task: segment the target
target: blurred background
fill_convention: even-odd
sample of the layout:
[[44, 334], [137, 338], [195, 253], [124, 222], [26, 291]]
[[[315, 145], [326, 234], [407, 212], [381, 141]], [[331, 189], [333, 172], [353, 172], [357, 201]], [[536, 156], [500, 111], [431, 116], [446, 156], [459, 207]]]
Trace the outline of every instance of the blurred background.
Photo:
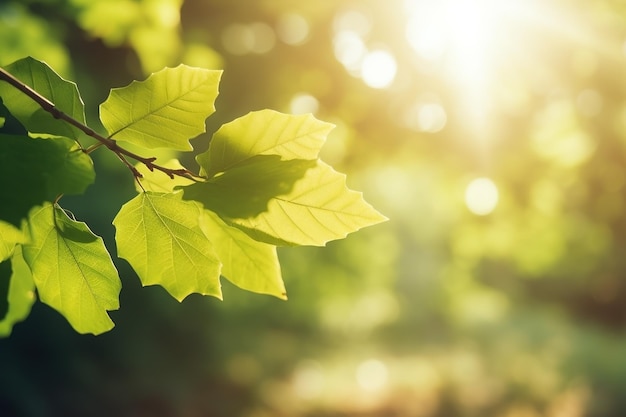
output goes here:
[[[335, 124], [321, 157], [348, 176], [348, 183], [391, 220], [320, 248], [288, 248], [280, 251], [289, 302], [243, 291], [224, 281], [224, 301], [193, 295], [180, 304], [159, 287], [143, 288], [125, 261], [116, 262], [123, 281], [120, 310], [111, 314], [117, 327], [100, 337], [77, 335], [61, 316], [40, 302], [0, 345], [0, 416], [52, 416], [405, 417], [538, 417], [623, 416], [626, 412], [626, 213], [626, 6], [620, 0], [318, 0], [5, 0], [0, 3], [0, 66], [28, 55], [47, 62], [63, 76], [79, 83], [90, 125], [98, 127], [98, 107], [112, 87], [120, 87], [160, 69], [182, 63], [225, 71], [215, 112], [207, 121], [208, 133], [191, 142], [201, 151], [219, 125], [254, 110], [270, 108], [285, 112], [313, 114]], [[134, 196], [133, 181], [126, 168], [104, 150], [94, 153], [98, 178], [85, 195], [61, 201], [107, 242], [114, 253], [112, 220], [121, 204]], [[180, 156], [194, 170], [193, 154]]]

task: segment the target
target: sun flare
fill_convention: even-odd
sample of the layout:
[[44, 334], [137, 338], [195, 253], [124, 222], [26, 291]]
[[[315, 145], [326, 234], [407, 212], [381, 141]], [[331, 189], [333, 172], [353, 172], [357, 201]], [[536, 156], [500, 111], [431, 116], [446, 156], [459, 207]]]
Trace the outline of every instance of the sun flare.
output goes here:
[[406, 39], [420, 60], [437, 68], [441, 68], [445, 77], [453, 84], [459, 95], [460, 104], [465, 107], [467, 116], [476, 126], [480, 126], [489, 111], [489, 90], [494, 68], [497, 64], [496, 60], [506, 59], [507, 51], [496, 47], [497, 40], [506, 36], [508, 14], [514, 5], [512, 1], [499, 2], [494, 0], [452, 0], [437, 2], [418, 0], [407, 0], [405, 4], [408, 15], [406, 30]]
[[543, 83], [537, 87], [545, 89], [546, 84], [558, 85], [561, 77], [553, 65], [556, 58], [550, 54], [548, 45], [555, 42], [569, 45], [573, 51], [584, 47], [600, 53], [619, 52], [617, 48], [612, 48], [600, 39], [600, 35], [579, 24], [577, 13], [533, 0], [445, 0], [439, 1], [417, 0], [405, 0], [405, 8], [407, 15], [405, 35], [406, 40], [415, 54], [421, 69], [440, 74], [456, 92], [459, 104], [470, 125], [479, 133], [483, 131], [496, 105], [497, 92], [502, 94], [502, 86], [506, 87], [508, 79]]

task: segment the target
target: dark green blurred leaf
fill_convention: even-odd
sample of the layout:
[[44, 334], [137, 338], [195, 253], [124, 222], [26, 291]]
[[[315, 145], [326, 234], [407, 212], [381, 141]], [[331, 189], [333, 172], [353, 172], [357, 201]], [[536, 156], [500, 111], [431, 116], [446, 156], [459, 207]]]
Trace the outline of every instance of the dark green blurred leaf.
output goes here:
[[10, 261], [7, 260], [0, 262], [0, 322], [4, 319], [8, 312], [9, 306], [8, 295], [9, 297], [9, 285], [11, 277], [12, 271]]
[[27, 136], [28, 132], [24, 127], [9, 111], [4, 104], [0, 96], [0, 134], [7, 134]]
[[64, 137], [32, 138], [27, 136], [7, 135], [0, 135], [0, 191], [2, 204], [0, 206], [0, 219], [16, 225], [26, 216], [30, 208], [45, 201], [53, 201], [59, 194], [80, 194], [96, 179], [91, 158], [80, 149], [74, 141]]

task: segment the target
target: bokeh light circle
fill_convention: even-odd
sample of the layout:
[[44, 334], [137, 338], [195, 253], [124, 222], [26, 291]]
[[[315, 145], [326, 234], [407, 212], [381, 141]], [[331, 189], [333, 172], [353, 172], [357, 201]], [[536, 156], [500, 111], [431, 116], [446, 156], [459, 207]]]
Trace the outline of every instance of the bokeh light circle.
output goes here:
[[494, 182], [490, 179], [485, 177], [481, 177], [473, 180], [467, 186], [465, 193], [465, 202], [467, 207], [473, 214], [480, 215], [489, 215], [496, 207], [499, 200], [499, 194], [498, 189]]

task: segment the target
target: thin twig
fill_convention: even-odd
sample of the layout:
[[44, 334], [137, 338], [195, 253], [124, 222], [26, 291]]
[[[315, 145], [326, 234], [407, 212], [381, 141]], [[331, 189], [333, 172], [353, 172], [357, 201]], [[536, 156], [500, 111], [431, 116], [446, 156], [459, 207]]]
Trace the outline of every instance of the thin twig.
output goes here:
[[127, 157], [137, 161], [143, 164], [151, 171], [157, 170], [164, 173], [173, 179], [176, 176], [187, 178], [194, 181], [198, 181], [201, 177], [186, 169], [173, 169], [164, 167], [154, 163], [157, 158], [153, 157], [143, 157], [122, 147], [113, 139], [102, 136], [89, 127], [58, 109], [52, 102], [32, 88], [21, 81], [0, 66], [0, 79], [7, 82], [25, 94], [56, 119], [60, 119], [79, 129], [87, 135], [101, 143], [99, 145], [95, 145], [83, 151], [89, 153], [103, 145], [116, 154], [119, 159], [126, 165], [137, 179], [142, 178], [142, 174], [125, 158]]

